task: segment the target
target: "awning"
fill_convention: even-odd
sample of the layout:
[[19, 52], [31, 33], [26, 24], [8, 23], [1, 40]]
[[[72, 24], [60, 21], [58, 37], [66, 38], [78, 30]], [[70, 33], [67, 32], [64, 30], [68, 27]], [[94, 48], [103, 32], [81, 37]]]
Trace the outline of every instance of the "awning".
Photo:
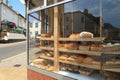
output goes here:
[[11, 22], [7, 22], [9, 23], [7, 25], [11, 28], [17, 28], [15, 23]]
[[1, 25], [6, 25], [7, 23], [3, 21], [2, 20]]
[[1, 25], [6, 25], [9, 21], [7, 19], [3, 19], [5, 20], [1, 21]]

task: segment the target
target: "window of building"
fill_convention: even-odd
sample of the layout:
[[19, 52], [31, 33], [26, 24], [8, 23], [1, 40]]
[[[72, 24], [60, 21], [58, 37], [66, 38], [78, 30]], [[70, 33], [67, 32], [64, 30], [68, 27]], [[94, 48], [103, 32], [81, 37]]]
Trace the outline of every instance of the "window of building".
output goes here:
[[66, 30], [68, 30], [68, 25], [66, 25]]
[[38, 28], [38, 23], [35, 23], [35, 27]]
[[84, 23], [84, 17], [81, 17], [81, 23]]
[[67, 23], [69, 20], [69, 18], [67, 16], [66, 19]]
[[12, 20], [14, 20], [15, 19], [15, 15], [13, 13], [12, 15]]

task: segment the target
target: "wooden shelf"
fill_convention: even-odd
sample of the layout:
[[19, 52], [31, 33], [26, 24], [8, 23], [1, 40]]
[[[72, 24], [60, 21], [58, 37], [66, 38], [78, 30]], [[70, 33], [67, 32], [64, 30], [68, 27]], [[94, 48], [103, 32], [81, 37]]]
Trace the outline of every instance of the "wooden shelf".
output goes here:
[[96, 37], [92, 38], [59, 38], [59, 41], [102, 41], [106, 38], [104, 37]]
[[115, 72], [120, 72], [120, 68], [105, 68], [107, 69], [103, 69], [103, 70]]
[[38, 40], [46, 40], [51, 41], [55, 39], [51, 38], [41, 38]]
[[71, 50], [63, 48], [59, 48], [60, 53], [61, 52], [65, 52], [78, 54], [85, 54], [90, 55], [101, 56], [102, 54], [102, 52], [89, 51], [85, 51], [77, 50]]
[[103, 52], [103, 54], [114, 54], [112, 55], [116, 54], [120, 54], [120, 51], [117, 51], [113, 52]]
[[39, 46], [38, 48], [45, 50], [54, 50], [54, 48], [53, 47], [49, 47]]
[[52, 57], [42, 56], [38, 56], [41, 58], [50, 60], [54, 60], [54, 58]]
[[68, 61], [59, 60], [59, 62], [69, 64], [79, 66], [90, 68], [100, 70], [100, 68], [101, 70], [100, 65], [96, 65], [83, 63], [72, 62]]

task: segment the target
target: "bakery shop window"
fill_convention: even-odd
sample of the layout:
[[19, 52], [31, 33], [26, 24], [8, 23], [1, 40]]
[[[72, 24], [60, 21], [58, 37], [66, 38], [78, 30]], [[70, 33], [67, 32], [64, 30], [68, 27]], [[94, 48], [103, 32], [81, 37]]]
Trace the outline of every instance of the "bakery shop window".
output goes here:
[[119, 40], [120, 42], [120, 35], [119, 37], [120, 31], [120, 21], [119, 23], [120, 19], [120, 10], [119, 12], [120, 4], [119, 6], [120, 1], [118, 0], [112, 1], [114, 0], [103, 0], [103, 32], [105, 37], [107, 38], [108, 42], [114, 42], [112, 43], [117, 42], [119, 42], [120, 44]]

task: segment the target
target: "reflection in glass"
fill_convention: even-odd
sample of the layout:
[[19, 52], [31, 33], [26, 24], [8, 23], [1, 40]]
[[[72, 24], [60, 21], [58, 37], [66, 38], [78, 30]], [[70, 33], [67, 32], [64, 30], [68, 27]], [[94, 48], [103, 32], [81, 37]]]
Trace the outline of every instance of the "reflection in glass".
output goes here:
[[99, 22], [100, 16], [99, 12], [100, 14], [99, 4], [99, 0], [75, 0], [75, 1], [68, 3], [64, 5], [64, 23], [65, 21], [64, 26], [65, 31], [64, 34], [66, 35], [63, 35], [67, 37], [72, 33], [80, 33], [82, 31], [87, 31], [92, 32], [95, 36], [99, 36], [99, 27], [100, 23]]
[[120, 0], [103, 0], [103, 20], [104, 24], [103, 22], [104, 27], [103, 25], [104, 29], [103, 28], [104, 31], [104, 36], [107, 37], [108, 40], [120, 40], [120, 9], [119, 11], [120, 5]]

